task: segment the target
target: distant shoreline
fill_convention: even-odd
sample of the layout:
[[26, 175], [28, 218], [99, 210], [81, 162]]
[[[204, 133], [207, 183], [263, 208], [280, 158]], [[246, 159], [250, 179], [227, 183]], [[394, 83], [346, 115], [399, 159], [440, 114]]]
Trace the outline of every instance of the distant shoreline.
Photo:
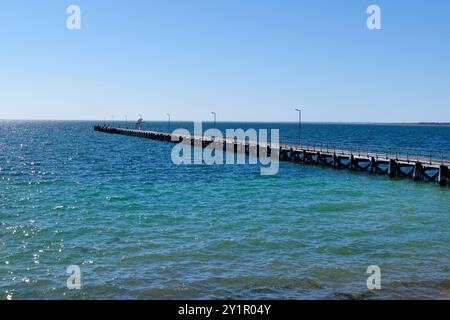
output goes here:
[[394, 123], [392, 124], [407, 125], [421, 125], [428, 126], [426, 125], [446, 126], [450, 126], [450, 122], [418, 122], [414, 123]]
[[[413, 126], [450, 126], [450, 122], [343, 122], [321, 121], [323, 122], [315, 121], [303, 121], [303, 124], [319, 124], [356, 125], [390, 125]], [[105, 122], [105, 120], [90, 120], [68, 119], [0, 119], [0, 121], [18, 121], [31, 122], [33, 121], [42, 122]], [[233, 120], [224, 120], [222, 121], [217, 121], [217, 123], [298, 123], [295, 121], [255, 121]], [[173, 121], [175, 122], [188, 123], [192, 123], [197, 121], [191, 120], [181, 120], [179, 121]], [[148, 120], [145, 122], [168, 122], [165, 120]], [[121, 123], [126, 121], [120, 120], [115, 120], [114, 122]], [[208, 123], [213, 121], [203, 121], [204, 123]], [[111, 120], [106, 120], [106, 122], [111, 122]], [[127, 122], [131, 122], [131, 120]]]

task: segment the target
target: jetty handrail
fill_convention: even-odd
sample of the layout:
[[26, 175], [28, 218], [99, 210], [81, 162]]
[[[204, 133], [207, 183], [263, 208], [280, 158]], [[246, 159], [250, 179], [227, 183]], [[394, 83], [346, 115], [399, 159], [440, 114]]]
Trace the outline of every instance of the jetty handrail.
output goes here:
[[419, 159], [430, 159], [433, 161], [450, 162], [450, 149], [438, 148], [432, 148], [434, 149], [415, 147], [417, 148], [395, 146], [391, 147], [387, 147], [379, 145], [369, 144], [341, 143], [336, 143], [330, 140], [310, 139], [302, 139], [300, 146], [297, 139], [291, 136], [284, 136], [280, 139], [283, 146], [292, 146], [300, 148], [317, 150], [323, 152], [331, 152], [346, 153], [350, 152], [355, 154], [366, 155], [370, 154], [379, 157], [385, 157], [392, 156], [400, 158], [406, 158], [412, 161]]

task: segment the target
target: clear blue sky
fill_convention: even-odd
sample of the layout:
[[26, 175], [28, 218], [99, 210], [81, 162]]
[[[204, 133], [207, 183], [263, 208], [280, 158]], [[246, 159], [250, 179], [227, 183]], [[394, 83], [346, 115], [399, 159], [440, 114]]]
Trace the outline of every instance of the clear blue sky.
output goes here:
[[[86, 119], [123, 118], [126, 113], [131, 120], [142, 114], [145, 119], [164, 120], [168, 111], [174, 120], [211, 120], [211, 111], [216, 111], [218, 120], [267, 121], [295, 121], [297, 116], [293, 109], [301, 104], [305, 121], [350, 121], [373, 122], [418, 121], [450, 121], [450, 1], [442, 0], [375, 1], [353, 0], [278, 1], [254, 0], [182, 0], [176, 1], [52, 0], [0, 1], [0, 119]], [[371, 31], [366, 28], [366, 10], [369, 4], [378, 4], [382, 11], [382, 30]], [[77, 31], [66, 30], [66, 7], [76, 3], [81, 9], [82, 30]]]

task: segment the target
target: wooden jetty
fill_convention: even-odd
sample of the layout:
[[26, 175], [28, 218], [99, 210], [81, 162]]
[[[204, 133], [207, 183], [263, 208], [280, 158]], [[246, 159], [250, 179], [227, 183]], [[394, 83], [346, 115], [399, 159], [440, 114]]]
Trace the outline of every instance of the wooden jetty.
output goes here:
[[[162, 132], [101, 126], [96, 125], [93, 130], [100, 132], [124, 135], [174, 143], [185, 142], [197, 146], [207, 147], [211, 143], [223, 143], [223, 150], [233, 150], [236, 154], [240, 150], [249, 155], [251, 148], [256, 149], [256, 155], [260, 156], [260, 149], [269, 156], [275, 152], [279, 154], [279, 160], [284, 161], [325, 166], [333, 168], [367, 172], [373, 174], [386, 175], [392, 178], [409, 178], [415, 181], [423, 181], [436, 182], [441, 186], [450, 186], [450, 160], [443, 159], [439, 160], [430, 158], [418, 158], [412, 159], [407, 156], [392, 154], [364, 153], [345, 150], [339, 150], [320, 147], [302, 146], [282, 144], [269, 144], [263, 145], [250, 141], [241, 141], [222, 139], [215, 139], [203, 136], [183, 136]], [[233, 145], [231, 149], [225, 148], [229, 144]]]

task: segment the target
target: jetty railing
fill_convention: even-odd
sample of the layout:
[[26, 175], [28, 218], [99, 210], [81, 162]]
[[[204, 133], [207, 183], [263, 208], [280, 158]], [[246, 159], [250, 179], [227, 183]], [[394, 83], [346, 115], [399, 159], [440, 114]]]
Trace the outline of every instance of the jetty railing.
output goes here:
[[389, 158], [393, 156], [397, 158], [406, 159], [411, 162], [419, 160], [428, 160], [428, 162], [433, 162], [450, 163], [450, 149], [439, 148], [417, 147], [391, 146], [385, 146], [374, 144], [370, 144], [360, 143], [362, 144], [337, 142], [332, 140], [318, 139], [302, 139], [300, 144], [298, 138], [291, 136], [281, 136], [280, 141], [283, 146], [294, 146], [302, 148], [311, 148], [318, 151], [325, 152], [331, 152], [346, 153], [351, 152], [359, 156], [368, 155], [383, 158]]

